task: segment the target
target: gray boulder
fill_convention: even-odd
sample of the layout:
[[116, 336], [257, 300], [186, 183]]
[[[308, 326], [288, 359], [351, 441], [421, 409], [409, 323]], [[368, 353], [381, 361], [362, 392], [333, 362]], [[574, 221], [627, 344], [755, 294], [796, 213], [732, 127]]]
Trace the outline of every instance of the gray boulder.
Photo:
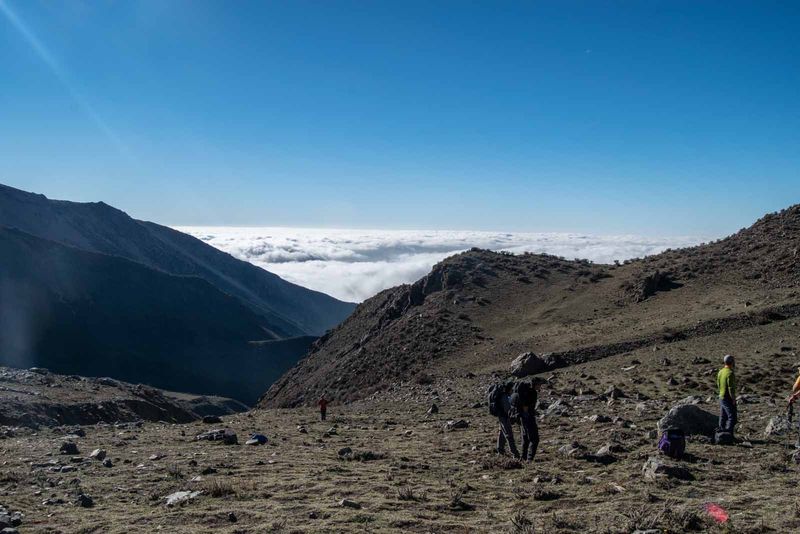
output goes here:
[[680, 428], [688, 435], [698, 435], [713, 436], [718, 425], [718, 417], [694, 404], [680, 404], [672, 407], [668, 413], [658, 422], [658, 431], [662, 432], [671, 427], [676, 427]]
[[550, 353], [539, 355], [529, 352], [521, 354], [513, 360], [510, 370], [512, 375], [519, 378], [544, 372], [563, 365], [561, 358], [554, 354]]

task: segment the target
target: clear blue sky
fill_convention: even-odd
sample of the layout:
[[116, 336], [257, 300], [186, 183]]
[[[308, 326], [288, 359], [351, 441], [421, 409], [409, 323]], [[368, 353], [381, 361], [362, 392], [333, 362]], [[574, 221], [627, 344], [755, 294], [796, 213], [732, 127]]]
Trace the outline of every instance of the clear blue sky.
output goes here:
[[443, 2], [294, 1], [272, 2], [0, 0], [0, 182], [57, 198], [103, 200], [141, 218], [169, 224], [201, 224], [580, 231], [720, 235], [743, 227], [762, 214], [800, 201], [800, 2], [671, 1]]

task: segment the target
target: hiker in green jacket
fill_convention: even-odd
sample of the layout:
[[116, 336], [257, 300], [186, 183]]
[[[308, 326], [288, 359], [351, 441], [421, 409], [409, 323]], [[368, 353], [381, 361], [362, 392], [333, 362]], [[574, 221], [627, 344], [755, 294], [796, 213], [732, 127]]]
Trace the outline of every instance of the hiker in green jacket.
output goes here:
[[732, 355], [725, 355], [724, 360], [724, 367], [717, 373], [717, 386], [719, 394], [720, 404], [719, 428], [721, 431], [728, 432], [733, 435], [735, 426], [737, 421], [736, 389], [735, 372], [734, 374], [735, 361]]

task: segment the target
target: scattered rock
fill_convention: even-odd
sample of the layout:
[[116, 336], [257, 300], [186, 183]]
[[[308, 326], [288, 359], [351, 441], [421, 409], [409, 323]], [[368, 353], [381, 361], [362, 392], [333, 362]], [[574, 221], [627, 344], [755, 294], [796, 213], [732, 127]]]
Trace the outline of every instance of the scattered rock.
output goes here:
[[625, 398], [626, 396], [622, 390], [612, 385], [603, 393], [607, 398], [615, 400], [621, 398]]
[[598, 414], [594, 414], [588, 418], [589, 421], [593, 423], [599, 424], [604, 423], [609, 423], [612, 421], [610, 417], [604, 415]]
[[252, 434], [250, 438], [246, 442], [246, 444], [254, 446], [259, 445], [263, 445], [267, 443], [269, 439], [265, 435], [261, 434]]
[[339, 506], [354, 509], [361, 509], [361, 505], [358, 503], [352, 500], [347, 499], [343, 499], [339, 502]]
[[308, 433], [308, 431], [306, 427], [302, 425], [298, 425], [297, 427], [297, 431], [301, 433], [306, 434]]
[[469, 422], [465, 420], [461, 419], [459, 420], [450, 420], [446, 422], [443, 428], [446, 431], [451, 431], [459, 429], [465, 429], [469, 427]]
[[79, 506], [85, 508], [89, 508], [94, 506], [94, 502], [92, 497], [81, 493], [77, 496], [76, 503]]
[[202, 493], [199, 491], [178, 491], [164, 497], [166, 502], [166, 506], [171, 507], [186, 502], [199, 496]]
[[105, 459], [102, 463], [103, 466], [107, 468], [112, 468], [113, 466], [113, 464], [111, 460], [109, 459]]
[[70, 455], [78, 455], [79, 451], [77, 445], [72, 442], [63, 442], [59, 450], [61, 454]]
[[238, 519], [234, 512], [229, 512], [227, 517], [229, 522], [234, 523], [235, 523], [239, 520]]
[[196, 436], [196, 440], [201, 441], [201, 440], [214, 441], [221, 441], [225, 444], [229, 445], [238, 443], [238, 439], [235, 433], [229, 429], [217, 429], [202, 433]]
[[91, 454], [90, 452], [89, 458], [94, 459], [100, 461], [104, 460], [106, 457], [107, 453], [105, 450], [101, 449], [94, 449]]
[[426, 413], [429, 415], [433, 415], [439, 413], [439, 409], [437, 405], [435, 403], [431, 405], [431, 406], [427, 411]]
[[203, 417], [202, 422], [206, 424], [218, 424], [222, 423], [222, 419], [219, 416], [215, 415], [207, 415]]
[[650, 457], [643, 466], [642, 471], [644, 478], [648, 480], [655, 480], [662, 477], [672, 478], [682, 480], [694, 480], [694, 477], [689, 470], [685, 467], [669, 462], [657, 457]]
[[765, 436], [784, 436], [792, 433], [796, 428], [788, 419], [788, 417], [784, 415], [780, 415], [771, 417], [765, 429]]
[[559, 453], [565, 456], [570, 457], [583, 457], [587, 448], [576, 441], [572, 442], [564, 445], [558, 449]]
[[351, 448], [349, 447], [346, 447], [339, 449], [338, 453], [337, 453], [339, 457], [345, 457], [351, 455], [353, 452]]

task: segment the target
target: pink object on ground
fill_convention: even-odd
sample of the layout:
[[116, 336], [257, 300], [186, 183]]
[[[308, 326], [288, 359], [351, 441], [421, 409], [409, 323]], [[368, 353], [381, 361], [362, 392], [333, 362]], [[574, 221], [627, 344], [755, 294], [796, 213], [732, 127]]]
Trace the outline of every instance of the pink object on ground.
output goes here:
[[729, 517], [728, 513], [720, 506], [714, 503], [705, 503], [705, 510], [713, 519], [719, 523], [723, 523], [728, 521]]

